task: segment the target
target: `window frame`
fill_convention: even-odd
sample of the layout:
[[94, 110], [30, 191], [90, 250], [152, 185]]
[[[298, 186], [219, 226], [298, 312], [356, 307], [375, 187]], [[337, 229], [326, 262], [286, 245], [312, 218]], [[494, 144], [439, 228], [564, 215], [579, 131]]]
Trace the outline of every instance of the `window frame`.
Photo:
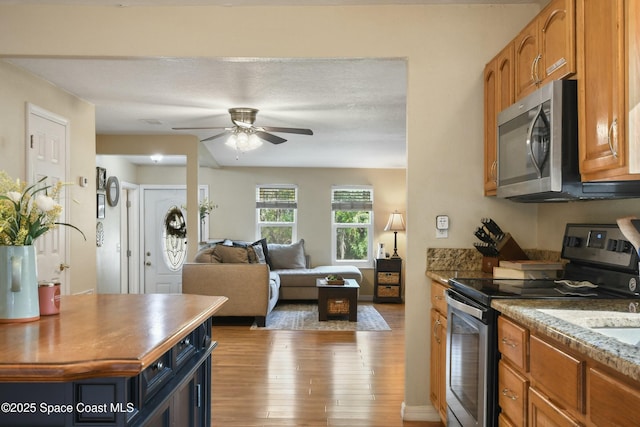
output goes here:
[[[330, 209], [331, 221], [331, 259], [333, 265], [354, 265], [358, 267], [371, 267], [374, 257], [373, 250], [374, 228], [374, 190], [373, 186], [367, 185], [335, 185], [331, 187], [330, 201], [331, 203]], [[334, 195], [336, 191], [346, 191], [344, 190], [366, 191], [370, 191], [371, 196], [369, 214], [369, 224], [361, 223], [348, 225], [336, 223], [334, 211], [339, 210], [349, 210], [347, 209], [334, 209]], [[367, 228], [367, 260], [340, 260], [337, 256], [337, 231], [341, 228]], [[368, 209], [358, 209], [363, 211]]]
[[[292, 243], [297, 242], [298, 206], [298, 186], [294, 184], [260, 184], [256, 186], [255, 233], [256, 240], [262, 239], [261, 229], [265, 226], [291, 226], [292, 230], [291, 237]], [[290, 189], [294, 190], [294, 202], [288, 203], [285, 201], [274, 203], [277, 204], [282, 204], [281, 208], [289, 208], [293, 209], [293, 222], [264, 222], [260, 221], [260, 209], [266, 208], [264, 206], [260, 206], [259, 203], [264, 203], [260, 198], [261, 189]], [[272, 208], [275, 209], [279, 207], [275, 206]], [[291, 206], [285, 206], [289, 204]]]

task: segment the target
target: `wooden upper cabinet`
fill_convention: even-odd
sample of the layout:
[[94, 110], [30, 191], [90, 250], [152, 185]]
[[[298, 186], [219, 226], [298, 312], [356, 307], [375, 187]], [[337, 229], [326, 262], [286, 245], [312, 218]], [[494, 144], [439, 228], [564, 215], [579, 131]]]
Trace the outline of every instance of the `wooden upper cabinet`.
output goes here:
[[484, 194], [487, 196], [496, 195], [497, 179], [497, 114], [514, 103], [514, 61], [513, 44], [509, 44], [494, 58], [486, 65], [484, 73], [484, 112], [485, 116], [484, 161]]
[[629, 168], [626, 132], [627, 122], [626, 86], [625, 7], [624, 0], [580, 0], [578, 21], [580, 28], [579, 50], [581, 54], [581, 77], [578, 81], [579, 95], [580, 169], [583, 181], [616, 178], [628, 178]]
[[515, 70], [515, 98], [518, 99], [530, 93], [537, 88], [552, 80], [562, 79], [576, 73], [576, 13], [575, 0], [552, 0], [535, 19], [520, 32], [514, 42], [515, 50], [514, 54]]

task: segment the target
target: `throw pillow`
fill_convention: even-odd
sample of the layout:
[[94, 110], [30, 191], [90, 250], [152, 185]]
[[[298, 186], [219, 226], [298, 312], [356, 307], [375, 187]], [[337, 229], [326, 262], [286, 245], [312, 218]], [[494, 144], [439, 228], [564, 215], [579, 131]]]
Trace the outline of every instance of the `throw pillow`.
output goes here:
[[215, 254], [215, 247], [218, 245], [207, 245], [198, 251], [194, 259], [195, 262], [200, 263], [219, 263], [222, 261]]
[[216, 245], [214, 251], [214, 257], [219, 258], [221, 263], [249, 263], [249, 257], [248, 252], [246, 248], [230, 246], [222, 245]]
[[251, 243], [250, 247], [252, 247], [256, 254], [258, 262], [263, 264], [266, 263], [271, 265], [268, 255], [268, 250], [267, 243], [266, 239], [262, 239], [255, 242]]
[[304, 241], [302, 238], [299, 242], [291, 244], [268, 244], [268, 251], [271, 262], [270, 266], [274, 269], [304, 269], [306, 266], [304, 248]]

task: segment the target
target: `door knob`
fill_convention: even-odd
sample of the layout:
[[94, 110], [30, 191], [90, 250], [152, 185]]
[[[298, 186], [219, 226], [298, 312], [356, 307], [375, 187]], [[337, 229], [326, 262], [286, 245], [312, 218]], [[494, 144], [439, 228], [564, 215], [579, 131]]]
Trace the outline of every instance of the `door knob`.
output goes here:
[[66, 269], [70, 268], [70, 266], [66, 264], [62, 263], [60, 263], [59, 267], [59, 271], [61, 272], [65, 270]]

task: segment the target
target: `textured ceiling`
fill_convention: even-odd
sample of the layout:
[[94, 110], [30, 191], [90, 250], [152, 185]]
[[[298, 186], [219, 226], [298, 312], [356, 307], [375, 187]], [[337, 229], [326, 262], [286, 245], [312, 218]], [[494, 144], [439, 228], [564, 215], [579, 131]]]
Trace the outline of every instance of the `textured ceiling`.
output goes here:
[[[257, 150], [240, 155], [224, 145], [225, 137], [204, 143], [214, 159], [213, 165], [225, 166], [406, 168], [406, 62], [402, 59], [264, 59], [232, 58], [222, 59], [166, 58], [129, 59], [71, 58], [3, 58], [8, 61], [95, 105], [97, 134], [148, 134], [191, 133], [204, 140], [220, 131], [172, 131], [172, 127], [231, 126], [228, 109], [234, 107], [252, 107], [260, 110], [255, 122], [257, 126], [312, 128], [314, 136], [279, 133], [289, 141], [278, 145], [266, 143]], [[60, 4], [116, 6], [154, 6], [217, 5], [224, 6], [414, 4], [529, 3], [545, 4], [547, 0], [227, 0], [0, 0], [0, 4]], [[136, 158], [135, 162], [150, 162], [145, 158]]]
[[257, 150], [240, 155], [225, 145], [225, 137], [204, 143], [219, 166], [229, 166], [404, 168], [406, 164], [406, 64], [403, 59], [231, 59], [208, 59], [168, 58], [146, 59], [6, 58], [4, 59], [35, 74], [96, 106], [96, 125], [98, 134], [149, 134], [190, 133], [204, 139], [224, 130], [172, 131], [171, 127], [226, 127], [232, 124], [227, 110], [232, 107], [250, 107], [259, 109], [255, 125], [263, 126], [311, 128], [314, 132], [313, 136], [278, 133], [288, 141], [278, 145], [266, 143]]

